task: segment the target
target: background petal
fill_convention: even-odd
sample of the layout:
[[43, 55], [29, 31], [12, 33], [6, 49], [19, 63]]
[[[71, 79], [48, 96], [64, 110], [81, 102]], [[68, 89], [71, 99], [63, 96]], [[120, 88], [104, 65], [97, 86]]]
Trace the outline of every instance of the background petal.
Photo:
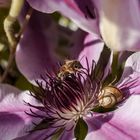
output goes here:
[[28, 25], [24, 33], [23, 37], [20, 42], [17, 49], [16, 54], [16, 61], [18, 68], [23, 75], [30, 80], [38, 79], [42, 76], [40, 75], [44, 75], [46, 71], [48, 71], [52, 72], [55, 67], [57, 63], [56, 60], [55, 49], [57, 45], [57, 30], [55, 25], [51, 18], [47, 15], [42, 13], [36, 12], [38, 11], [33, 11], [33, 15], [32, 15]]
[[90, 1], [92, 0], [88, 0], [88, 2], [86, 2], [82, 0], [40, 0], [27, 0], [32, 7], [40, 11], [48, 13], [51, 13], [55, 11], [59, 11], [63, 15], [69, 18], [73, 21], [79, 26], [86, 31], [87, 31], [91, 33], [99, 34], [97, 22], [97, 17], [95, 15], [95, 11], [93, 2]]
[[138, 51], [140, 48], [140, 33], [139, 35], [140, 30], [139, 25], [140, 27], [140, 7], [139, 0], [115, 0], [114, 1], [110, 0], [101, 0], [97, 1], [95, 0], [91, 0], [94, 2], [98, 12], [99, 16], [99, 26], [101, 34], [103, 39], [107, 45], [109, 47], [115, 50], [123, 50]]
[[[27, 0], [32, 7], [40, 11], [49, 13], [50, 12], [58, 11], [69, 18], [73, 21], [80, 27], [86, 31], [90, 33], [94, 33], [102, 36], [103, 40], [104, 40], [108, 47], [114, 50], [126, 50], [135, 51], [139, 50], [140, 39], [139, 28], [140, 23], [139, 2], [138, 0], [130, 1], [132, 0], [124, 0], [123, 2], [120, 0], [116, 1], [106, 0], [101, 0], [97, 1], [93, 0], [88, 0], [88, 3], [83, 0], [41, 0], [43, 1], [35, 0]], [[69, 12], [64, 12], [67, 11]]]
[[120, 107], [116, 110], [115, 110], [113, 115], [112, 115], [109, 113], [101, 115], [97, 117], [94, 117], [93, 115], [93, 119], [87, 121], [89, 125], [89, 131], [90, 131], [87, 137], [86, 136], [86, 140], [89, 140], [93, 138], [95, 139], [106, 140], [119, 140], [117, 139], [124, 140], [139, 140], [140, 138], [140, 132], [139, 134], [140, 128], [140, 123], [139, 125], [140, 119], [140, 112], [138, 111], [140, 106], [140, 97], [139, 95], [136, 95], [132, 96]]
[[70, 58], [71, 59], [78, 59], [79, 56], [81, 52], [85, 47], [85, 43], [84, 42], [87, 36], [87, 33], [83, 31], [80, 29], [78, 29], [78, 30], [74, 32], [71, 38], [71, 41], [69, 46], [68, 44], [67, 51], [69, 52]]

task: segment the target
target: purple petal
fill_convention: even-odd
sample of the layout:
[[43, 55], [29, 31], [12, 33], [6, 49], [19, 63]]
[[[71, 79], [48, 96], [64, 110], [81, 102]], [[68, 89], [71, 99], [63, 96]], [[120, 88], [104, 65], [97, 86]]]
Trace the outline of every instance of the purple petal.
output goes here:
[[[92, 62], [95, 61], [94, 65], [96, 62], [96, 65], [100, 57], [101, 53], [102, 52], [104, 47], [104, 43], [101, 41], [103, 40], [101, 40], [95, 36], [91, 34], [88, 34], [85, 38], [83, 44], [84, 44], [84, 48], [83, 49], [79, 55], [79, 58], [78, 58], [82, 65], [86, 68], [88, 67], [87, 65], [86, 58], [88, 61], [89, 68], [93, 67], [92, 66]], [[110, 59], [105, 69], [104, 77], [106, 77], [106, 76], [110, 70], [110, 66], [112, 62], [112, 57], [110, 57]]]
[[122, 0], [124, 1], [118, 0], [114, 1], [110, 0], [100, 0], [97, 2], [94, 0], [91, 1], [95, 2], [95, 5], [98, 10], [99, 18], [99, 25], [101, 34], [103, 38], [103, 39], [107, 45], [109, 47], [115, 50], [131, 50], [135, 51], [140, 49], [140, 33], [139, 35], [140, 30], [139, 25], [140, 27], [140, 8], [139, 1], [137, 0]]
[[136, 52], [138, 53], [135, 53], [128, 57], [128, 58], [125, 64], [124, 71], [122, 76], [123, 78], [128, 77], [128, 75], [132, 74], [134, 72], [140, 72], [140, 52]]
[[95, 11], [93, 3], [89, 1], [90, 2], [86, 2], [79, 0], [46, 0], [40, 0], [42, 1], [36, 0], [27, 0], [32, 7], [40, 11], [48, 13], [51, 13], [55, 11], [59, 11], [61, 13], [65, 16], [70, 18], [71, 19], [83, 29], [91, 33], [99, 34], [97, 23], [98, 22], [95, 15]]
[[21, 40], [16, 52], [16, 62], [18, 67], [20, 71], [27, 79], [31, 80], [38, 79], [48, 71], [52, 72], [55, 67], [57, 63], [56, 62], [55, 48], [57, 45], [57, 32], [56, 27], [54, 23], [48, 15], [40, 13], [36, 11], [34, 11], [27, 28], [26, 29], [23, 37], [22, 40]]
[[[24, 135], [29, 128], [31, 123], [31, 119], [32, 119], [30, 116], [26, 115], [25, 111], [29, 110], [29, 107], [26, 105], [25, 105], [24, 101], [34, 103], [35, 105], [35, 101], [29, 94], [28, 96], [27, 92], [22, 92], [15, 88], [9, 85], [4, 84], [0, 84], [0, 136], [1, 140], [9, 140], [15, 138], [15, 137]], [[36, 103], [37, 105], [37, 102]]]
[[139, 94], [140, 92], [140, 85], [139, 87], [140, 83], [140, 52], [136, 52], [138, 53], [135, 53], [128, 57], [127, 61], [126, 62], [124, 67], [124, 71], [120, 80], [117, 84], [117, 87], [121, 89], [122, 91], [123, 92], [129, 94]]
[[83, 49], [79, 55], [79, 60], [82, 64], [85, 68], [86, 67], [86, 63], [85, 59], [86, 60], [85, 58], [87, 58], [89, 63], [89, 66], [93, 65], [92, 64], [92, 60], [95, 60], [93, 61], [98, 62], [98, 60], [103, 49], [104, 45], [104, 43], [98, 38], [93, 35], [89, 34], [85, 37], [83, 44], [84, 44], [84, 48]]
[[118, 60], [120, 64], [121, 64], [125, 63], [129, 56], [130, 56], [135, 52], [127, 51], [123, 51], [119, 52]]
[[[17, 140], [26, 140], [24, 139], [29, 140], [51, 140], [51, 136], [54, 136], [52, 134], [56, 131], [58, 130], [56, 128], [52, 128], [47, 130], [46, 129], [38, 131], [36, 131], [25, 136], [14, 139]], [[67, 140], [65, 139], [69, 140], [72, 140], [73, 138], [73, 136], [72, 131], [64, 131], [60, 136], [59, 140]], [[50, 136], [48, 139], [49, 134]]]
[[123, 93], [127, 96], [131, 95], [132, 94], [140, 94], [140, 73], [138, 72], [134, 72], [134, 73], [130, 75], [127, 77], [121, 79], [116, 85], [122, 92]]
[[14, 140], [43, 140], [47, 139], [47, 136], [53, 133], [51, 132], [54, 132], [54, 129], [51, 129], [47, 130], [43, 129], [43, 130], [36, 131], [28, 134], [22, 137], [18, 137]]
[[93, 138], [95, 139], [104, 140], [133, 140], [139, 140], [140, 136], [140, 112], [138, 111], [140, 106], [140, 97], [139, 95], [136, 95], [132, 96], [120, 107], [115, 111], [114, 110], [114, 114], [112, 116], [110, 113], [98, 116], [98, 117], [93, 116], [93, 119], [87, 121], [89, 126], [89, 133], [87, 137], [86, 136], [86, 140], [89, 140]]

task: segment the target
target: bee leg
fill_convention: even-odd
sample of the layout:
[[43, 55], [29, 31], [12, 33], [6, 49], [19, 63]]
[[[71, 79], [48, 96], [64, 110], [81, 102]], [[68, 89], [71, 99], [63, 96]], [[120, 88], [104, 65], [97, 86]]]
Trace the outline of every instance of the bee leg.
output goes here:
[[19, 15], [23, 6], [24, 2], [24, 0], [12, 0], [11, 7], [9, 13], [9, 15], [5, 18], [4, 23], [4, 28], [6, 35], [8, 39], [9, 45], [12, 46], [10, 47], [15, 46], [16, 42], [16, 38], [14, 33], [13, 26], [17, 19], [17, 18]]

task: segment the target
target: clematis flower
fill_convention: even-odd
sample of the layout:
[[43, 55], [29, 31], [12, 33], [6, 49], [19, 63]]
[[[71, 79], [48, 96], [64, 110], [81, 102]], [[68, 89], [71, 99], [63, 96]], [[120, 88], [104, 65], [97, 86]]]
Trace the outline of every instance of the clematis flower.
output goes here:
[[[22, 92], [8, 85], [0, 85], [1, 94], [0, 95], [1, 102], [0, 111], [0, 129], [1, 127], [0, 135], [2, 140], [6, 140], [11, 139], [20, 140], [24, 139], [29, 140], [38, 140], [58, 138], [63, 140], [68, 139], [70, 140], [75, 138], [84, 139], [93, 139], [106, 140], [111, 139], [115, 140], [122, 139], [128, 140], [131, 139], [138, 140], [140, 136], [139, 132], [140, 128], [139, 122], [140, 120], [140, 113], [138, 112], [139, 104], [139, 94], [140, 90], [139, 83], [140, 76], [139, 65], [139, 52], [132, 55], [127, 59], [121, 79], [116, 83], [111, 85], [119, 90], [123, 98], [118, 102], [115, 101], [114, 108], [110, 110], [103, 108], [99, 109], [96, 105], [101, 105], [98, 98], [104, 85], [110, 86], [110, 81], [108, 84], [108, 78], [112, 72], [110, 67], [112, 62], [112, 55], [109, 50], [104, 48], [104, 43], [97, 37], [79, 30], [73, 34], [73, 44], [69, 51], [71, 59], [78, 59], [84, 68], [84, 70], [71, 77], [68, 77], [62, 81], [56, 76], [58, 71], [55, 71], [58, 59], [54, 53], [55, 51], [56, 43], [53, 37], [57, 34], [54, 29], [53, 23], [49, 24], [50, 21], [47, 15], [34, 11], [30, 21], [18, 46], [16, 54], [16, 61], [19, 69], [29, 81], [37, 81], [38, 89], [33, 91], [30, 96], [28, 91]], [[105, 100], [104, 103], [110, 104], [110, 100]], [[50, 36], [50, 30], [52, 34]]]
[[[0, 86], [1, 92], [1, 102], [0, 111], [1, 115], [0, 129], [1, 127], [0, 135], [2, 140], [6, 140], [11, 139], [20, 140], [24, 139], [29, 140], [40, 140], [57, 138], [61, 140], [78, 138], [81, 139], [93, 139], [106, 140], [111, 139], [115, 140], [122, 139], [128, 140], [131, 139], [138, 140], [140, 136], [139, 132], [140, 128], [139, 122], [140, 120], [140, 114], [138, 111], [140, 98], [139, 95], [140, 90], [139, 83], [140, 78], [139, 63], [139, 51], [128, 58], [124, 67], [124, 71], [120, 79], [116, 82], [111, 82], [113, 87], [117, 88], [121, 93], [122, 97], [120, 101], [115, 103], [111, 109], [101, 108], [101, 111], [97, 106], [102, 107], [98, 97], [101, 91], [104, 86], [110, 86], [110, 80], [108, 84], [108, 78], [112, 72], [111, 70], [112, 58], [112, 54], [109, 49], [106, 49], [103, 42], [98, 38], [79, 30], [75, 34], [73, 45], [69, 50], [71, 59], [78, 59], [84, 68], [77, 73], [61, 81], [57, 76], [58, 73], [56, 63], [58, 60], [53, 50], [55, 46], [50, 39], [50, 35], [47, 31], [52, 28], [46, 28], [45, 32], [44, 34], [44, 29], [46, 26], [46, 20], [45, 15], [34, 11], [34, 12], [16, 52], [16, 60], [18, 68], [26, 77], [30, 81], [36, 81], [37, 86], [39, 87], [29, 94], [28, 90], [17, 95], [20, 91], [12, 88], [8, 90], [8, 87]], [[104, 103], [110, 104], [110, 100], [104, 100]], [[52, 27], [48, 25], [47, 27]]]
[[[0, 85], [1, 94], [0, 119], [0, 129], [1, 127], [0, 135], [2, 140], [6, 140], [11, 139], [20, 140], [24, 139], [29, 140], [41, 140], [55, 138], [64, 140], [66, 139], [70, 140], [74, 139], [74, 137], [86, 140], [96, 138], [94, 139], [105, 140], [111, 139], [114, 140], [123, 139], [127, 140], [131, 139], [138, 140], [140, 136], [139, 132], [140, 128], [139, 121], [140, 121], [139, 104], [140, 98], [139, 94], [140, 90], [139, 83], [140, 76], [139, 65], [139, 57], [140, 53], [139, 52], [132, 55], [127, 59], [121, 79], [117, 83], [112, 85], [120, 91], [123, 97], [121, 101], [116, 103], [114, 110], [106, 110], [105, 108], [100, 112], [99, 110], [95, 112], [95, 108], [98, 102], [98, 98], [97, 97], [104, 83], [106, 78], [101, 74], [109, 73], [100, 67], [99, 71], [96, 71], [97, 67], [100, 66], [97, 62], [97, 66], [94, 60], [90, 56], [86, 60], [86, 66], [83, 58], [81, 62], [85, 69], [78, 74], [71, 77], [68, 77], [62, 81], [53, 75], [46, 73], [46, 77], [42, 77], [46, 85], [44, 86], [41, 82], [37, 81], [38, 87], [30, 96], [27, 91], [17, 94], [21, 91], [6, 85]], [[79, 57], [84, 54], [90, 54], [90, 49], [94, 47], [90, 44], [79, 56]], [[91, 60], [92, 62], [93, 69], [87, 65]], [[95, 45], [100, 44], [102, 47], [102, 43], [93, 44]], [[105, 56], [102, 60], [106, 61]], [[101, 57], [98, 62], [100, 61], [103, 58]], [[103, 56], [103, 53], [100, 54]], [[84, 73], [86, 76], [85, 78]], [[108, 103], [107, 101], [104, 102]]]
[[34, 8], [40, 11], [48, 13], [51, 13], [55, 11], [58, 11], [72, 20], [80, 27], [86, 31], [87, 31], [92, 34], [100, 36], [102, 38], [109, 48], [119, 51], [121, 50], [138, 51], [140, 47], [140, 36], [139, 32], [140, 32], [139, 28], [140, 22], [139, 1], [137, 0], [132, 1], [130, 0], [123, 0], [125, 1], [117, 0], [97, 0], [99, 1], [91, 0], [86, 1], [82, 0], [41, 0], [43, 1], [37, 0], [27, 0], [30, 5]]

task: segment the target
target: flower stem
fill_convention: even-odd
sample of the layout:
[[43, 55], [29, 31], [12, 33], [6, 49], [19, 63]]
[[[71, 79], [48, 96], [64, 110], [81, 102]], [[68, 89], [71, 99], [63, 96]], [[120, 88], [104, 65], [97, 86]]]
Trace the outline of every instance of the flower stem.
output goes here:
[[[0, 78], [0, 83], [4, 82], [12, 65], [15, 57], [15, 53], [16, 51], [17, 45], [19, 41], [15, 41], [12, 45], [10, 42], [10, 48], [9, 46], [10, 50], [10, 53], [8, 61], [8, 64], [3, 74]], [[26, 28], [30, 18], [32, 14], [33, 10], [34, 9], [30, 8], [27, 13], [25, 17], [25, 19], [23, 25], [20, 30], [18, 34], [16, 36], [16, 40], [20, 40], [22, 36], [22, 35], [24, 32]]]

